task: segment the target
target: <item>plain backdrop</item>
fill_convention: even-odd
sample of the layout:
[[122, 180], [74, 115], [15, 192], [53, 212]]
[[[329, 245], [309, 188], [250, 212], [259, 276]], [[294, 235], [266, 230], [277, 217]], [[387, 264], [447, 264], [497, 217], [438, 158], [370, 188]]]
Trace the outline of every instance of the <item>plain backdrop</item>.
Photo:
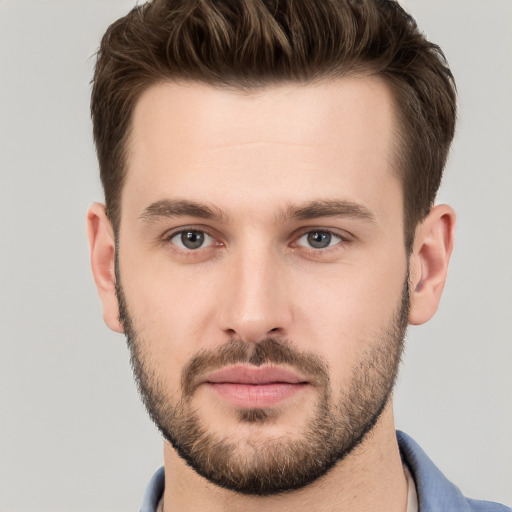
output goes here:
[[[162, 461], [160, 437], [141, 406], [132, 379], [124, 337], [109, 332], [102, 322], [100, 306], [90, 273], [85, 232], [85, 211], [92, 201], [102, 199], [92, 139], [88, 108], [94, 53], [107, 26], [133, 6], [134, 0], [0, 0], [1, 223], [0, 482], [0, 510], [4, 512], [137, 511], [148, 479]], [[457, 239], [448, 282], [439, 312], [429, 324], [409, 330], [406, 354], [395, 396], [397, 426], [414, 437], [449, 478], [469, 496], [512, 503], [512, 321], [512, 99], [512, 2], [508, 0], [404, 0], [404, 6], [413, 14], [428, 37], [443, 47], [458, 82], [460, 110], [457, 134], [439, 200], [453, 205], [458, 213]]]

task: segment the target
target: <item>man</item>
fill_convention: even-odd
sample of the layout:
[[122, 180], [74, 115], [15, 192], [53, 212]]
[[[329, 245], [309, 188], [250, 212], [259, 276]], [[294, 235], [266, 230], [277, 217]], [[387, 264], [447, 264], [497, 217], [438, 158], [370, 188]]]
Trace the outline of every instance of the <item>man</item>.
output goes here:
[[141, 510], [419, 510], [509, 510], [498, 504], [467, 500], [443, 477], [409, 436], [395, 432], [391, 393], [399, 366], [407, 324], [422, 324], [436, 314], [453, 245], [455, 214], [448, 205], [433, 206], [456, 123], [454, 81], [439, 49], [424, 39], [412, 20], [395, 2], [326, 0], [278, 1], [155, 1], [136, 8], [109, 28], [99, 50], [92, 97], [94, 133], [107, 205], [94, 204], [87, 215], [92, 267], [108, 327], [126, 334], [137, 383], [149, 413], [165, 438], [164, 467], [152, 479]]

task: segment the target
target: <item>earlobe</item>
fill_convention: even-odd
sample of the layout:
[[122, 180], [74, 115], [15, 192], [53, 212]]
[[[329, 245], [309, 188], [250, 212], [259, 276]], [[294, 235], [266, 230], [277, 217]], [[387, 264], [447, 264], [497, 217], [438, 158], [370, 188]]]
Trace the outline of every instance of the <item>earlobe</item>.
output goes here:
[[409, 317], [409, 323], [415, 325], [423, 324], [432, 318], [436, 312], [439, 304], [446, 279], [449, 262], [453, 247], [455, 223], [455, 212], [449, 205], [439, 205], [432, 208], [429, 214], [416, 230], [413, 251], [410, 258], [411, 280], [411, 307]]
[[122, 333], [124, 328], [119, 320], [119, 310], [118, 303], [115, 291], [115, 238], [111, 224], [106, 215], [104, 205], [95, 202], [89, 209], [87, 213], [87, 234], [89, 242], [91, 267], [98, 292], [103, 308], [103, 317], [107, 326], [114, 331]]

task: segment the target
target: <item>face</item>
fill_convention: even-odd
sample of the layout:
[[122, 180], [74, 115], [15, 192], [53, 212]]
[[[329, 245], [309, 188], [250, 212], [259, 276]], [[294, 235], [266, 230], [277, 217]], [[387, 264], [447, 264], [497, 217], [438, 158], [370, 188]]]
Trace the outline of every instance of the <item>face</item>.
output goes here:
[[169, 443], [197, 472], [217, 484], [242, 493], [269, 494], [300, 487], [320, 477], [362, 441], [376, 423], [389, 398], [399, 362], [408, 313], [408, 269], [403, 234], [401, 187], [394, 168], [393, 149], [394, 118], [391, 95], [384, 83], [375, 78], [348, 78], [312, 85], [284, 85], [247, 93], [220, 90], [197, 84], [158, 84], [142, 94], [134, 113], [127, 176], [122, 195], [121, 220], [116, 257], [117, 291], [121, 319], [129, 341], [134, 369], [148, 410]]

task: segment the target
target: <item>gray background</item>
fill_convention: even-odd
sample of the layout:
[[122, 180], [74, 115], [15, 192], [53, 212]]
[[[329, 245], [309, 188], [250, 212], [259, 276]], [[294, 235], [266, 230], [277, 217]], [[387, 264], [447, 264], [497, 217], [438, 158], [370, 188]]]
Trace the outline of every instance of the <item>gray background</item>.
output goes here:
[[[107, 25], [128, 10], [134, 0], [0, 0], [1, 218], [0, 511], [115, 511], [138, 510], [146, 481], [161, 462], [161, 440], [139, 402], [132, 380], [124, 338], [109, 332], [102, 322], [100, 306], [89, 270], [84, 216], [89, 203], [101, 198], [88, 111], [92, 56]], [[396, 395], [397, 426], [414, 436], [444, 472], [470, 496], [512, 503], [512, 379], [511, 375], [512, 257], [512, 150], [512, 3], [507, 0], [408, 0], [403, 5], [414, 14], [423, 30], [444, 49], [458, 81], [460, 101], [460, 124], [439, 200], [451, 203], [458, 212], [457, 242], [446, 290], [438, 315], [428, 325], [410, 329], [407, 352]]]

